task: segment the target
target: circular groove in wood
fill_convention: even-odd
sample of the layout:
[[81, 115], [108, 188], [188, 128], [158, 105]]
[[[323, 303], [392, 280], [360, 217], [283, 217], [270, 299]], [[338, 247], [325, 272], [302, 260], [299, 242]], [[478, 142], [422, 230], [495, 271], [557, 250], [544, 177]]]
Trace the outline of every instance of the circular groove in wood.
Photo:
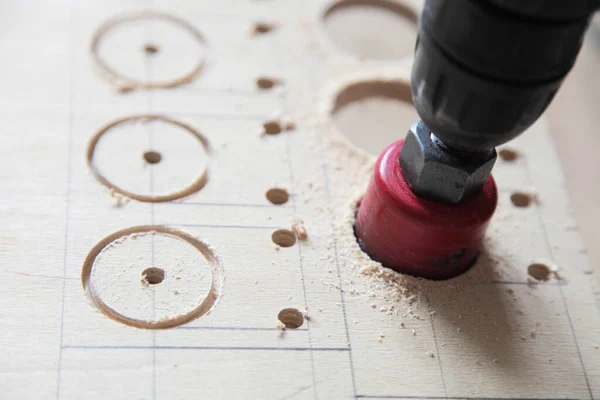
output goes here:
[[[158, 225], [142, 225], [128, 228], [112, 233], [100, 241], [91, 249], [83, 263], [81, 276], [84, 292], [93, 305], [106, 316], [111, 319], [129, 326], [144, 329], [167, 329], [187, 323], [208, 313], [214, 308], [221, 293], [222, 277], [221, 266], [217, 257], [206, 243], [182, 231]], [[207, 295], [197, 307], [187, 313], [171, 318], [155, 321], [149, 321], [127, 317], [107, 305], [94, 290], [91, 278], [95, 261], [105, 248], [119, 239], [136, 234], [154, 234], [156, 233], [182, 240], [192, 246], [200, 252], [208, 262], [211, 267], [211, 288]]]
[[[92, 38], [90, 46], [90, 51], [93, 65], [101, 77], [108, 82], [116, 86], [119, 90], [124, 92], [136, 89], [144, 89], [171, 88], [192, 82], [200, 73], [204, 67], [205, 59], [204, 55], [200, 56], [195, 66], [188, 72], [176, 78], [162, 81], [142, 80], [127, 76], [113, 68], [104, 60], [98, 55], [98, 49], [103, 37], [112, 29], [121, 24], [134, 21], [149, 20], [164, 20], [172, 23], [182, 28], [190, 33], [197, 41], [200, 45], [205, 46], [205, 41], [203, 35], [195, 27], [184, 20], [169, 14], [158, 12], [145, 11], [115, 16], [104, 23], [97, 29]], [[154, 55], [158, 50], [157, 45], [145, 44], [144, 51], [149, 55]]]
[[87, 163], [94, 177], [103, 185], [115, 192], [125, 197], [144, 202], [164, 202], [179, 199], [190, 195], [202, 189], [206, 184], [208, 180], [208, 166], [202, 169], [197, 177], [191, 184], [176, 192], [165, 195], [147, 195], [135, 193], [115, 185], [104, 176], [97, 167], [94, 162], [94, 153], [97, 146], [103, 135], [115, 127], [138, 121], [143, 122], [162, 121], [174, 125], [183, 129], [195, 137], [203, 146], [208, 155], [210, 155], [210, 148], [208, 140], [198, 131], [186, 124], [163, 116], [147, 114], [125, 117], [112, 122], [100, 129], [91, 139], [88, 145], [87, 154]]

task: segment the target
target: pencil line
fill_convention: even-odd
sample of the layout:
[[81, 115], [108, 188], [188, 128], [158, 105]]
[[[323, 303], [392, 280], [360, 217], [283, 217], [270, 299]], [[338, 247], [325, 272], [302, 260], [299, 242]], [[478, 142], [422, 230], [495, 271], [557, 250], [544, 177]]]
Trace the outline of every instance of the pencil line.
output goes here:
[[[281, 329], [273, 327], [274, 328], [262, 327], [242, 327], [210, 326], [183, 326], [176, 329], [183, 330], [215, 330], [248, 331], [281, 331]], [[286, 329], [286, 332], [297, 332], [295, 331], [305, 332], [309, 330], [305, 328], [298, 328], [296, 329]]]
[[[587, 390], [591, 398], [594, 398], [593, 394], [579, 345], [577, 337], [568, 306], [564, 293], [562, 284], [558, 285], [564, 309], [574, 342], [575, 347], [583, 373]], [[546, 247], [551, 259], [555, 262], [556, 258], [553, 250], [540, 206], [536, 205], [536, 212], [543, 231]], [[533, 186], [533, 175], [528, 160], [526, 160], [525, 165], [529, 181]]]
[[[353, 359], [351, 348], [351, 344], [347, 318], [346, 306], [345, 302], [343, 286], [343, 281], [341, 277], [341, 272], [339, 263], [338, 246], [337, 239], [335, 233], [333, 217], [330, 217], [331, 221], [330, 223], [332, 231], [334, 256], [335, 256], [336, 270], [340, 291], [340, 299], [344, 320], [344, 325], [349, 352], [348, 353], [352, 387], [354, 396], [357, 397], [356, 382]], [[331, 203], [331, 199], [330, 184], [327, 166], [324, 159], [324, 162], [322, 168], [324, 184], [328, 202]]]
[[271, 351], [325, 351], [342, 352], [350, 350], [345, 347], [271, 347], [249, 346], [142, 346], [132, 345], [98, 346], [76, 345], [66, 345], [61, 348], [67, 350], [146, 350], [150, 349], [163, 350], [226, 350]]
[[248, 229], [269, 230], [285, 229], [287, 228], [276, 226], [263, 226], [241, 225], [227, 225], [205, 224], [201, 224], [179, 223], [164, 223], [159, 225], [172, 226], [188, 227], [209, 228], [221, 228], [225, 229], [229, 228], [234, 229]]
[[69, 29], [70, 37], [68, 41], [70, 50], [70, 60], [69, 104], [69, 109], [67, 141], [67, 151], [65, 197], [65, 213], [64, 236], [63, 265], [63, 274], [61, 314], [60, 319], [59, 352], [57, 367], [56, 399], [60, 399], [61, 389], [63, 350], [65, 313], [66, 301], [66, 285], [68, 257], [68, 252], [70, 221], [70, 211], [72, 180], [72, 160], [73, 138], [75, 86], [75, 73], [76, 47], [73, 42], [76, 18], [74, 16], [75, 8], [72, 0], [70, 6]]

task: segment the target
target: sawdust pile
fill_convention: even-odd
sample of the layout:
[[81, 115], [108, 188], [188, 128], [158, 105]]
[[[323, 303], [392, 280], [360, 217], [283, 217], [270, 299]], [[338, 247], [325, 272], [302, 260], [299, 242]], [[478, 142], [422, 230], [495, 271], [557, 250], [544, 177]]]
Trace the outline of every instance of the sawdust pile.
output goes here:
[[[331, 280], [320, 282], [334, 290], [339, 290], [356, 305], [356, 301], [363, 300], [366, 307], [376, 313], [384, 330], [373, 335], [374, 340], [385, 343], [386, 329], [405, 329], [409, 335], [431, 337], [431, 323], [435, 318], [441, 340], [458, 340], [464, 342], [464, 346], [474, 342], [481, 346], [488, 346], [487, 342], [478, 342], [480, 337], [497, 344], [498, 350], [486, 352], [490, 357], [481, 358], [481, 362], [499, 362], [502, 358], [502, 343], [511, 339], [511, 331], [534, 332], [526, 335], [528, 340], [535, 340], [537, 327], [535, 319], [527, 320], [523, 318], [524, 296], [536, 296], [536, 285], [525, 286], [525, 290], [517, 293], [506, 286], [491, 284], [515, 274], [514, 262], [518, 257], [501, 239], [506, 233], [506, 225], [518, 231], [520, 221], [512, 222], [510, 210], [499, 207], [489, 228], [483, 249], [476, 263], [467, 273], [448, 281], [432, 281], [401, 274], [384, 267], [364, 253], [358, 244], [353, 231], [356, 209], [371, 177], [375, 158], [359, 150], [332, 131], [326, 122], [315, 122], [321, 125], [315, 131], [321, 134], [326, 131], [324, 138], [313, 134], [309, 144], [315, 152], [322, 151], [326, 160], [326, 182], [321, 186], [322, 177], [316, 176], [299, 190], [299, 198], [305, 203], [315, 202], [324, 195], [329, 207], [315, 206], [317, 220], [330, 220], [334, 235], [328, 235], [326, 264], [334, 266], [338, 265], [341, 284], [331, 268]], [[424, 357], [435, 357], [435, 352], [428, 351]], [[360, 324], [361, 320], [354, 320], [354, 324]]]

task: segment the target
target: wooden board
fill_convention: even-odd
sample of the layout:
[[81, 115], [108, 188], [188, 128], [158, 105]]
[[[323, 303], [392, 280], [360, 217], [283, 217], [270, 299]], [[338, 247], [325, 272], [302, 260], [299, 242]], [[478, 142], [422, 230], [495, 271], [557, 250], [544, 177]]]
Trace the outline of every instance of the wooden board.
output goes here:
[[[389, 272], [363, 254], [351, 233], [354, 208], [367, 182], [375, 157], [347, 140], [339, 94], [351, 85], [363, 84], [368, 98], [358, 98], [346, 108], [386, 95], [387, 100], [403, 101], [411, 66], [410, 55], [374, 59], [342, 49], [332, 40], [323, 18], [332, 2], [236, 1], [7, 5], [3, 38], [2, 222], [0, 269], [6, 278], [1, 296], [1, 398], [600, 398], [600, 309], [593, 278], [570, 208], [565, 183], [544, 118], [508, 147], [516, 152], [516, 160], [499, 160], [494, 172], [500, 191], [500, 203], [478, 262], [468, 273], [447, 282], [430, 282]], [[107, 63], [138, 80], [171, 79], [194, 69], [199, 59], [205, 66], [190, 83], [172, 89], [120, 92], [93, 68], [89, 45], [97, 27], [113, 17], [149, 9], [175, 14], [202, 34], [200, 39], [169, 18], [122, 23], [105, 34], [98, 51]], [[168, 119], [116, 125], [102, 134], [91, 157], [89, 143], [103, 128], [125, 116], [162, 115]], [[305, 314], [299, 329], [281, 329], [278, 313], [286, 307]], [[170, 201], [129, 201], [118, 194], [125, 191], [149, 197], [179, 193]], [[266, 191], [280, 187], [289, 193], [289, 201], [276, 206], [267, 199]], [[144, 281], [142, 271], [153, 266], [164, 270], [164, 280], [154, 285]], [[282, 232], [303, 220], [309, 237], [302, 241]], [[530, 264], [547, 266], [548, 281], [537, 281], [528, 274]], [[279, 82], [271, 89], [258, 89], [257, 77], [271, 77]], [[515, 207], [510, 197], [516, 193], [528, 195], [528, 207]], [[143, 152], [153, 150], [163, 157], [155, 164], [144, 162]], [[364, 135], [390, 130], [383, 120]], [[256, 31], [257, 21], [275, 27], [264, 34]], [[100, 182], [88, 164], [91, 161], [107, 180]], [[154, 55], [143, 51], [149, 42], [159, 49]], [[419, 2], [403, 4], [418, 15]], [[202, 186], [193, 184], [207, 171]], [[398, 139], [408, 126], [398, 127]]]

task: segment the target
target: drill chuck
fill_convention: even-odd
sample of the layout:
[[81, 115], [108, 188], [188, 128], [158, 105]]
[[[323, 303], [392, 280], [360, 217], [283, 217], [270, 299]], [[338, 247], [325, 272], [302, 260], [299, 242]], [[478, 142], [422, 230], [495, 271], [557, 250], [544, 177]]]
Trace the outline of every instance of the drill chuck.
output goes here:
[[474, 262], [480, 249], [487, 225], [495, 210], [497, 199], [496, 187], [490, 174], [496, 157], [494, 148], [519, 135], [538, 119], [550, 102], [574, 63], [591, 16], [598, 6], [598, 0], [426, 0], [420, 23], [411, 80], [413, 101], [422, 120], [411, 127], [405, 140], [390, 145], [378, 158], [371, 181], [358, 209], [355, 232], [361, 246], [372, 258], [397, 271], [433, 279], [447, 279], [466, 271]]
[[[531, 1], [519, 2], [502, 0], [427, 0], [421, 18], [411, 80], [413, 99], [418, 112], [424, 122], [444, 144], [455, 149], [470, 152], [486, 151], [510, 140], [519, 135], [538, 119], [552, 99], [576, 58], [586, 29], [595, 6], [590, 1], [570, 2], [559, 0]], [[557, 7], [562, 7], [568, 19], [560, 21]]]

